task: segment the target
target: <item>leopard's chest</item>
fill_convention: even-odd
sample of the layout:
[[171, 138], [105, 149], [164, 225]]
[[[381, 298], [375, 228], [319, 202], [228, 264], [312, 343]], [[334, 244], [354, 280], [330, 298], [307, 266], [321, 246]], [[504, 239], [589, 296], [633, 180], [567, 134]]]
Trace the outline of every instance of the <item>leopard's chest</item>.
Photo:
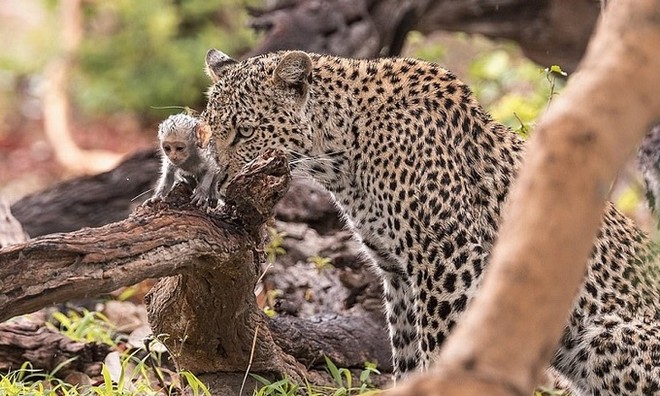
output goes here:
[[334, 196], [346, 220], [347, 225], [356, 233], [368, 254], [372, 257], [379, 268], [388, 272], [405, 273], [406, 267], [405, 246], [413, 242], [402, 226], [405, 220], [400, 207], [395, 202], [374, 198], [361, 191], [352, 191], [349, 187], [334, 195]]

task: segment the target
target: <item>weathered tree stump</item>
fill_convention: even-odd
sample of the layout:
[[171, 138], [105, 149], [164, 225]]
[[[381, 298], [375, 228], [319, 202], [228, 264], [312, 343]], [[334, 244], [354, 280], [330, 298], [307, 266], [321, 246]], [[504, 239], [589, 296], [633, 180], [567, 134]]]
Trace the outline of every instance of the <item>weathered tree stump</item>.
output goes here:
[[[253, 290], [260, 272], [260, 263], [266, 259], [261, 249], [263, 225], [272, 215], [274, 206], [288, 189], [290, 178], [287, 161], [282, 154], [271, 157], [263, 157], [247, 166], [231, 183], [227, 191], [226, 204], [213, 219], [221, 225], [220, 230], [232, 230], [238, 237], [237, 243], [228, 244], [218, 243], [215, 247], [216, 253], [207, 252], [196, 255], [195, 260], [201, 264], [191, 271], [159, 281], [146, 297], [149, 321], [155, 334], [168, 334], [164, 342], [176, 357], [177, 366], [197, 373], [214, 372], [243, 372], [248, 366], [252, 355], [252, 367], [256, 372], [283, 374], [300, 381], [304, 376], [304, 368], [288, 355], [283, 354], [280, 348], [273, 341], [264, 316], [257, 307]], [[257, 342], [253, 342], [254, 332], [258, 331]]]
[[[172, 354], [178, 367], [198, 373], [210, 373], [205, 380], [224, 385], [213, 394], [237, 394], [237, 388], [226, 385], [239, 373], [243, 374], [251, 362], [251, 372], [321, 383], [325, 380], [310, 369], [316, 361], [322, 366], [322, 355], [327, 354], [337, 361], [357, 368], [367, 360], [389, 362], [389, 344], [383, 325], [378, 326], [369, 316], [323, 317], [309, 320], [297, 317], [268, 319], [257, 307], [254, 290], [264, 256], [262, 248], [263, 225], [273, 214], [275, 205], [287, 190], [290, 180], [287, 161], [281, 152], [269, 152], [246, 167], [231, 181], [224, 206], [205, 212], [190, 204], [190, 191], [183, 185], [177, 186], [165, 199], [140, 206], [125, 220], [98, 228], [86, 228], [73, 232], [43, 236], [0, 250], [0, 321], [39, 309], [53, 303], [94, 296], [150, 278], [163, 278], [147, 296], [149, 318], [154, 334], [160, 335]], [[373, 341], [365, 343], [364, 338], [374, 337]]]

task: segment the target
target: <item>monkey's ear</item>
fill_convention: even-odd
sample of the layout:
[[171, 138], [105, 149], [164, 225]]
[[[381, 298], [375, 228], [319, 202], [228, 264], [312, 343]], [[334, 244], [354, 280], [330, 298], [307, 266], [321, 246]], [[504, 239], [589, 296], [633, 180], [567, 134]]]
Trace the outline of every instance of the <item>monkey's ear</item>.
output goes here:
[[203, 122], [200, 122], [195, 129], [197, 145], [200, 149], [206, 148], [209, 143], [211, 136], [211, 129], [209, 125]]
[[222, 68], [230, 64], [236, 63], [236, 60], [235, 60], [222, 52], [216, 49], [209, 49], [206, 55], [205, 62], [205, 69], [206, 73], [211, 79], [215, 83], [220, 79], [221, 73]]
[[313, 67], [311, 58], [305, 52], [299, 51], [293, 51], [284, 56], [280, 61], [275, 70], [273, 77], [276, 83], [278, 83], [295, 88], [302, 93], [306, 92], [306, 90], [311, 80]]

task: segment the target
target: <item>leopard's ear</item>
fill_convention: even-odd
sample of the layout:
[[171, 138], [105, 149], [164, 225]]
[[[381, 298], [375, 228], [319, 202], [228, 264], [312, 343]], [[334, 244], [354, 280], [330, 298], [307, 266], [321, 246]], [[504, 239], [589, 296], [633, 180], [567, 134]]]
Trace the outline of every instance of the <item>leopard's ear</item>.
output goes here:
[[307, 53], [300, 51], [292, 51], [287, 54], [281, 59], [274, 72], [273, 77], [276, 83], [294, 88], [302, 94], [306, 93], [309, 84], [312, 76], [312, 61]]
[[201, 149], [206, 148], [210, 140], [211, 136], [211, 129], [209, 125], [204, 122], [201, 122], [196, 126], [195, 131], [197, 142], [197, 146]]
[[205, 62], [205, 69], [206, 73], [211, 79], [215, 83], [220, 79], [221, 73], [222, 68], [230, 64], [236, 63], [236, 60], [235, 60], [222, 52], [216, 49], [209, 49], [206, 55]]

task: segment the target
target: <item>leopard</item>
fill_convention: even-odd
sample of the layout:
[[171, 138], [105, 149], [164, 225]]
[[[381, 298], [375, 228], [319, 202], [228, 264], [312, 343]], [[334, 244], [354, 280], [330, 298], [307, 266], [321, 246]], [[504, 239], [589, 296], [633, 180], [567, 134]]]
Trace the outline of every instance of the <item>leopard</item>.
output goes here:
[[[272, 52], [238, 61], [214, 48], [207, 52], [205, 69], [212, 82], [207, 92], [207, 105], [200, 117], [211, 127], [219, 173], [221, 194], [238, 170], [269, 148], [285, 152], [292, 172], [309, 177], [329, 191], [382, 281], [385, 316], [390, 336], [395, 379], [407, 378], [412, 372], [425, 372], [436, 359], [442, 345], [474, 297], [483, 279], [512, 183], [518, 174], [525, 151], [525, 140], [509, 128], [493, 120], [476, 99], [469, 87], [451, 72], [436, 64], [411, 58], [354, 59], [296, 51]], [[660, 269], [646, 234], [608, 202], [592, 250], [588, 267], [550, 366], [566, 381], [575, 395], [660, 395]]]

